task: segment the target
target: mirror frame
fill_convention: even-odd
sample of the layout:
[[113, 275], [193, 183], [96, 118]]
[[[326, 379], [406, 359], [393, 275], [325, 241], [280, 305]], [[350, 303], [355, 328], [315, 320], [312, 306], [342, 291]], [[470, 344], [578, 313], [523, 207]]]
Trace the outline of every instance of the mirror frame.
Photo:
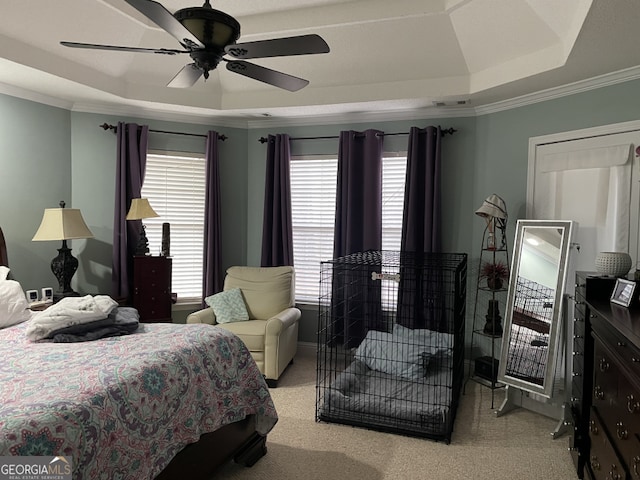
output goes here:
[[[575, 222], [560, 220], [518, 220], [514, 245], [514, 254], [512, 260], [506, 305], [505, 321], [497, 379], [501, 383], [549, 398], [552, 396], [557, 357], [562, 357], [562, 352], [558, 352], [559, 343], [561, 339], [563, 310], [565, 306], [564, 296], [569, 267], [569, 257], [574, 231]], [[516, 289], [522, 251], [522, 244], [527, 228], [553, 228], [562, 229], [559, 262], [556, 280], [555, 296], [550, 326], [547, 361], [542, 385], [506, 375], [506, 367], [511, 336]]]

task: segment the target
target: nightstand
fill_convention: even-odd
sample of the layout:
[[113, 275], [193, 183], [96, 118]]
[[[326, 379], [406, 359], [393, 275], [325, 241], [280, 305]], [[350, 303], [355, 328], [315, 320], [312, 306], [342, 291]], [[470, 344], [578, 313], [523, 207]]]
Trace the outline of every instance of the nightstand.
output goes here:
[[133, 268], [133, 306], [138, 310], [141, 322], [172, 322], [171, 311], [172, 304], [171, 291], [172, 258], [163, 256], [135, 256]]

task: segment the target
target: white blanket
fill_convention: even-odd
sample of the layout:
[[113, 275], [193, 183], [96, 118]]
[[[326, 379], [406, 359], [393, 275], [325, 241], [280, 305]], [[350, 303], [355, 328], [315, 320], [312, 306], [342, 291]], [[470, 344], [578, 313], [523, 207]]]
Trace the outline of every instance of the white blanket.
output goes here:
[[105, 295], [99, 295], [95, 296], [87, 295], [83, 297], [66, 297], [62, 299], [48, 308], [40, 312], [33, 317], [26, 329], [26, 335], [32, 341], [37, 341], [50, 337], [51, 333], [67, 327], [83, 324], [106, 318], [113, 309], [118, 306], [117, 302], [110, 297]]

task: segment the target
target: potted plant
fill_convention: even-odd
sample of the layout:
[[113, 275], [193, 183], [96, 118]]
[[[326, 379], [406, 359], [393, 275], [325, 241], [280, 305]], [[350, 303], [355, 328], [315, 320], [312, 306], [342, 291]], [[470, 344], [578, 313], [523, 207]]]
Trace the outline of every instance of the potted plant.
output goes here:
[[506, 264], [500, 260], [496, 262], [483, 262], [480, 273], [480, 278], [486, 278], [488, 288], [492, 290], [500, 290], [503, 286], [503, 282], [509, 278], [509, 270]]

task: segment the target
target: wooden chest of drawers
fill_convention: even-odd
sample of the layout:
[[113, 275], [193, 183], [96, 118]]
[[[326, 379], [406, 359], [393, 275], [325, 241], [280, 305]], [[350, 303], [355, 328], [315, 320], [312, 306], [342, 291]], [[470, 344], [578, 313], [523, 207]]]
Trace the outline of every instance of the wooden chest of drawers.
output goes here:
[[579, 478], [585, 478], [585, 466], [589, 459], [590, 445], [589, 428], [593, 378], [593, 361], [594, 343], [591, 333], [591, 323], [592, 313], [587, 299], [594, 301], [607, 301], [615, 283], [614, 278], [604, 278], [589, 272], [577, 272], [576, 276], [573, 330], [572, 361], [572, 379], [570, 401], [570, 410], [573, 429], [570, 430], [569, 447], [576, 469]]
[[589, 427], [591, 444], [591, 450], [589, 456], [589, 467], [595, 480], [609, 480], [640, 479], [640, 313], [636, 308], [628, 309], [603, 301], [589, 303], [592, 313], [592, 323], [594, 343], [594, 367], [592, 402]]
[[135, 256], [133, 271], [133, 306], [139, 311], [141, 322], [172, 322], [171, 311], [172, 307], [171, 290], [172, 260], [168, 257], [160, 256]]

